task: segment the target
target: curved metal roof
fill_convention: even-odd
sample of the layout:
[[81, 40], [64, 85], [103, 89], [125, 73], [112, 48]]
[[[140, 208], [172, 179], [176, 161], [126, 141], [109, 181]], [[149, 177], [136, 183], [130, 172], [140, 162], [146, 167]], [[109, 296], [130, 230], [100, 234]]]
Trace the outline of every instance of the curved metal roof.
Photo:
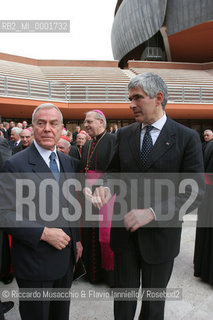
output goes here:
[[[113, 55], [115, 59], [121, 61], [128, 53], [149, 39], [159, 31], [163, 25], [166, 26], [166, 36], [172, 36], [178, 33], [207, 22], [213, 21], [213, 0], [124, 0], [118, 2], [116, 7], [117, 11], [114, 20], [111, 37]], [[201, 37], [205, 37], [202, 33]], [[209, 51], [212, 49], [209, 46]]]
[[150, 38], [160, 29], [163, 24], [166, 12], [167, 0], [123, 0], [115, 17], [112, 29], [111, 38], [113, 54], [116, 60], [121, 60], [125, 55], [136, 47]]
[[192, 27], [200, 24], [206, 22], [213, 20], [213, 1], [211, 0], [168, 0], [167, 10], [166, 15], [166, 19], [167, 35], [171, 35]]

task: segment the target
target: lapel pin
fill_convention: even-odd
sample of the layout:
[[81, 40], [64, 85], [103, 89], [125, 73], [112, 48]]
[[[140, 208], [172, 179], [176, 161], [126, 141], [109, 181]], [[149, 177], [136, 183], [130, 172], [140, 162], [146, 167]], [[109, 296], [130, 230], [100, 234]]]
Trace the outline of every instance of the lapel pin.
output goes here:
[[169, 146], [171, 144], [169, 142], [165, 142], [167, 143], [165, 144]]

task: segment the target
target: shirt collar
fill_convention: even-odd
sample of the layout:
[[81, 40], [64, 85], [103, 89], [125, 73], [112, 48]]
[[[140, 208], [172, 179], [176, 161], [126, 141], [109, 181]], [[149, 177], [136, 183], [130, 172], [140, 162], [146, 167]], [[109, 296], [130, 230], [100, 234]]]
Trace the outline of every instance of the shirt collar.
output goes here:
[[39, 153], [45, 161], [46, 162], [50, 161], [49, 160], [50, 154], [53, 152], [55, 152], [56, 156], [56, 159], [58, 159], [58, 156], [56, 150], [56, 145], [53, 151], [52, 150], [48, 150], [43, 148], [34, 140], [34, 144]]
[[[162, 117], [152, 124], [153, 127], [161, 131], [167, 119], [166, 113], [164, 112]], [[142, 130], [148, 125], [143, 123], [142, 123]]]

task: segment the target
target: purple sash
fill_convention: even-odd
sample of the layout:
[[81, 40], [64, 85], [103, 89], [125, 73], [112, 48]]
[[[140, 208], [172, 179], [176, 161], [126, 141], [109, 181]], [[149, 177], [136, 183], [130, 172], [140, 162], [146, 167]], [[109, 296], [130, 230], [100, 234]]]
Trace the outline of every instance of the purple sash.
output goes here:
[[[108, 202], [108, 203], [103, 206], [99, 211], [99, 240], [101, 248], [101, 267], [107, 271], [113, 270], [114, 268], [114, 254], [110, 247], [110, 234], [112, 218], [113, 210], [116, 197], [115, 193]], [[96, 181], [96, 180], [100, 178], [103, 173], [90, 170], [88, 170], [86, 174], [86, 178], [89, 185], [92, 186]]]

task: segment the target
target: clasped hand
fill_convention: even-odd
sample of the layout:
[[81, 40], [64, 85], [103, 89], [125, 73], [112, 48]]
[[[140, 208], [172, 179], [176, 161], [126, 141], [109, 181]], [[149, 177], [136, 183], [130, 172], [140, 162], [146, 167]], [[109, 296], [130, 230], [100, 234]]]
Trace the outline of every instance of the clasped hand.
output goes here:
[[[126, 228], [128, 231], [133, 232], [142, 227], [148, 224], [153, 220], [155, 219], [154, 215], [151, 209], [147, 208], [148, 209], [133, 209], [126, 214], [124, 218], [124, 224]], [[93, 194], [90, 188], [85, 188], [84, 190], [84, 194], [87, 199], [88, 200], [93, 203], [94, 206], [99, 209], [105, 204], [108, 202], [111, 197], [110, 189], [105, 187], [101, 186], [96, 188]]]
[[133, 232], [149, 223], [153, 220], [154, 220], [154, 215], [151, 209], [133, 209], [127, 213], [124, 218], [124, 224], [127, 230], [131, 232]]
[[89, 188], [88, 187], [84, 188], [83, 192], [87, 200], [91, 202], [94, 206], [95, 207], [99, 209], [108, 202], [111, 197], [111, 194], [109, 188], [101, 186], [96, 188], [93, 194], [92, 195], [92, 190]]

